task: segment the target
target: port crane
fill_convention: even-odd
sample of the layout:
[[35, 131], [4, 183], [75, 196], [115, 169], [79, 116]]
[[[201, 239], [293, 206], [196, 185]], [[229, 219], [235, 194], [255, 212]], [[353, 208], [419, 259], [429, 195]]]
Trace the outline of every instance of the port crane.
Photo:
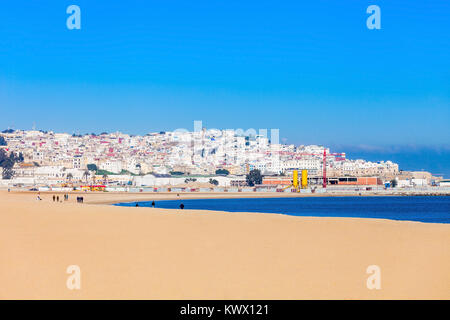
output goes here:
[[[344, 153], [328, 153], [327, 154], [326, 149], [325, 147], [323, 153], [298, 153], [286, 151], [278, 151], [278, 154], [289, 155], [296, 156], [297, 159], [302, 157], [305, 156], [323, 156], [323, 185], [322, 183], [323, 188], [326, 188], [327, 182], [327, 178], [326, 161], [327, 157], [334, 157], [339, 156], [345, 158], [346, 154]], [[295, 181], [295, 176], [294, 179]]]

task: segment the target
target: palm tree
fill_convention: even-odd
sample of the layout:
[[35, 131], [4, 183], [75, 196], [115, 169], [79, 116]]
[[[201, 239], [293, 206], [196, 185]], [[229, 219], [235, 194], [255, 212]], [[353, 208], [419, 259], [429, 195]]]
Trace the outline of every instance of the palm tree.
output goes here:
[[106, 185], [107, 184], [108, 176], [107, 174], [104, 174], [102, 178], [103, 178], [103, 183]]
[[83, 174], [83, 178], [85, 178], [86, 183], [88, 182], [88, 178], [90, 175], [90, 174], [89, 170], [85, 170]]

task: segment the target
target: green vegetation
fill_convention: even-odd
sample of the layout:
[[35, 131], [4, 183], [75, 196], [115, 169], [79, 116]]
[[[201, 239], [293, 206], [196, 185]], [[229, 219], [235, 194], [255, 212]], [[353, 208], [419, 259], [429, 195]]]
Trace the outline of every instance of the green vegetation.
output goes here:
[[95, 174], [98, 175], [104, 176], [119, 175], [128, 175], [137, 176], [137, 174], [131, 173], [131, 172], [127, 170], [123, 170], [119, 173], [115, 173], [105, 170], [101, 169], [97, 169]]
[[18, 163], [23, 162], [23, 157], [22, 153], [16, 154], [12, 152], [8, 155], [5, 150], [1, 149], [0, 150], [0, 166], [2, 169], [2, 178], [5, 179], [11, 179], [14, 175], [14, 173], [13, 168], [15, 163]]
[[118, 174], [121, 175], [126, 175], [137, 176], [137, 174], [135, 174], [127, 170], [124, 170], [124, 169]]
[[252, 186], [263, 183], [262, 182], [262, 176], [260, 170], [256, 169], [249, 171], [249, 174], [246, 175], [246, 180], [248, 185], [251, 186]]
[[109, 175], [117, 175], [117, 174], [110, 172], [106, 170], [97, 170], [96, 173], [96, 175], [102, 175], [100, 176]]
[[214, 172], [218, 175], [229, 175], [230, 173], [228, 170], [224, 169], [219, 169]]
[[214, 185], [217, 186], [219, 185], [219, 182], [215, 179], [209, 179], [209, 183]]
[[7, 146], [7, 143], [3, 136], [0, 136], [0, 146]]
[[91, 171], [97, 171], [98, 169], [98, 168], [96, 164], [88, 164], [87, 167], [88, 170]]
[[170, 174], [173, 175], [183, 175], [186, 173], [179, 171], [171, 171]]

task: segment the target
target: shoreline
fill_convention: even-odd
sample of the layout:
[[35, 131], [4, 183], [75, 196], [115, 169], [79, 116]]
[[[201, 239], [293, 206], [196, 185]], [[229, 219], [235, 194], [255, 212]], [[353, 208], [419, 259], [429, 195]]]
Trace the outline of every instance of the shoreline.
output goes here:
[[[198, 199], [218, 199], [247, 198], [275, 198], [332, 197], [398, 197], [435, 196], [450, 196], [450, 193], [421, 193], [417, 192], [413, 193], [400, 192], [392, 193], [368, 192], [364, 192], [346, 193], [342, 192], [314, 193], [295, 193], [273, 192], [158, 192], [152, 193], [138, 192], [88, 192], [72, 191], [68, 192], [56, 191], [45, 191], [11, 190], [10, 194], [28, 194], [37, 195], [38, 193], [44, 196], [61, 195], [68, 194], [71, 196], [82, 196], [86, 198], [85, 203], [94, 204], [110, 204], [110, 205], [129, 202], [140, 202], [156, 200]], [[7, 192], [4, 190], [0, 190], [2, 192]]]

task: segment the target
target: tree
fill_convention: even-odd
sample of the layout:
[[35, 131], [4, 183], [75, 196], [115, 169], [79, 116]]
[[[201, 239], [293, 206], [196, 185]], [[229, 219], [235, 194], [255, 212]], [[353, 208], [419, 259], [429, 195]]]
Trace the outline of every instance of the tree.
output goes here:
[[3, 136], [0, 136], [0, 146], [7, 146], [7, 143]]
[[98, 169], [96, 164], [88, 164], [87, 167], [88, 170], [91, 171], [97, 171]]
[[224, 169], [217, 169], [215, 172], [216, 174], [221, 175], [229, 175], [230, 172], [228, 170]]
[[218, 186], [219, 184], [219, 182], [215, 179], [209, 179], [209, 183], [213, 185]]
[[83, 177], [85, 180], [87, 184], [88, 179], [90, 175], [90, 174], [89, 170], [85, 170], [83, 174]]
[[2, 178], [5, 179], [11, 179], [14, 175], [14, 173], [13, 168], [16, 161], [16, 156], [12, 153], [8, 156], [6, 152], [2, 149], [0, 149], [0, 166], [2, 169]]
[[135, 167], [137, 171], [138, 169], [138, 175], [142, 175], [141, 176], [143, 175], [142, 168], [141, 164], [139, 162], [138, 165], [137, 163]]
[[256, 169], [252, 169], [246, 176], [246, 179], [247, 183], [249, 186], [253, 186], [257, 184], [261, 184], [262, 182], [262, 176], [260, 170]]
[[3, 167], [2, 172], [2, 178], [8, 180], [13, 178], [14, 176], [14, 172], [12, 168], [13, 167]]
[[390, 186], [393, 188], [397, 187], [398, 183], [396, 179], [394, 179], [390, 181]]

